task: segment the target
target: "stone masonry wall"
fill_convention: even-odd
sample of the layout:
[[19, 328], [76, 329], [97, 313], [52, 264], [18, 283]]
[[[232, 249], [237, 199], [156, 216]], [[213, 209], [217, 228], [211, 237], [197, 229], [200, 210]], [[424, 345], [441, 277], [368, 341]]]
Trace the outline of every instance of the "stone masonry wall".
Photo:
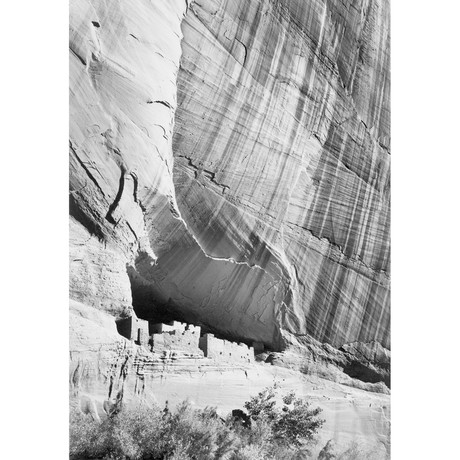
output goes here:
[[159, 330], [160, 332], [152, 334], [152, 348], [157, 349], [168, 349], [179, 350], [202, 354], [202, 352], [199, 348], [199, 344], [201, 329], [199, 326], [187, 325], [180, 323], [174, 322], [177, 328], [173, 330], [167, 330], [172, 326], [163, 324], [157, 325], [151, 325], [151, 330]]
[[149, 322], [149, 330], [150, 334], [158, 334], [166, 332], [179, 331], [185, 331], [188, 326], [186, 323], [182, 323], [177, 321], [172, 321], [168, 323], [157, 323]]
[[212, 334], [206, 334], [200, 338], [199, 345], [201, 350], [203, 350], [205, 357], [231, 362], [237, 362], [252, 363], [254, 360], [254, 349], [243, 343], [237, 343], [219, 339]]
[[140, 345], [148, 345], [149, 335], [149, 322], [138, 318], [133, 314], [131, 317], [123, 319], [117, 320], [117, 329], [119, 334], [130, 340], [134, 340], [136, 342]]

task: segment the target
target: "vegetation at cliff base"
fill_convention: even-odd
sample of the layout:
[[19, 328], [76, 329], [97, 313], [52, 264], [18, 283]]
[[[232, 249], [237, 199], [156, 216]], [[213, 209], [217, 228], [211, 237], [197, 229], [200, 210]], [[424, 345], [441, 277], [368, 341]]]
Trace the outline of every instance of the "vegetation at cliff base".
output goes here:
[[271, 387], [264, 390], [245, 403], [245, 411], [238, 410], [224, 418], [220, 417], [214, 408], [198, 409], [194, 408], [186, 401], [171, 411], [156, 407], [150, 408], [141, 405], [124, 407], [99, 422], [75, 408], [70, 411], [70, 458], [74, 460], [78, 459], [133, 460], [148, 459], [157, 460], [211, 460], [218, 459], [235, 460], [304, 459], [310, 456], [310, 448], [316, 443], [316, 436], [324, 421], [318, 418], [321, 408], [312, 408], [309, 402], [290, 393], [277, 397], [276, 387]]

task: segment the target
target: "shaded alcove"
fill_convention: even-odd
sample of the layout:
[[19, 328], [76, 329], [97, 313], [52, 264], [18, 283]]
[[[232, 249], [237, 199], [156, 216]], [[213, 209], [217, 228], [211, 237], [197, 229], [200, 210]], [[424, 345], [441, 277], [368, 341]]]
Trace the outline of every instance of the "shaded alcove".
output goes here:
[[128, 266], [127, 270], [131, 285], [132, 304], [135, 314], [142, 319], [159, 323], [168, 323], [172, 321], [189, 322], [190, 318], [186, 318], [183, 311], [169, 299], [165, 300], [156, 295], [151, 283], [147, 281], [137, 272], [135, 268]]
[[369, 383], [373, 383], [384, 382], [387, 387], [391, 389], [390, 375], [385, 372], [380, 373], [361, 363], [359, 361], [353, 360], [346, 365], [343, 369], [343, 372], [352, 378], [353, 378]]
[[[217, 328], [212, 324], [203, 321], [191, 312], [178, 305], [170, 298], [164, 299], [157, 295], [153, 286], [154, 282], [147, 281], [131, 266], [127, 266], [127, 272], [131, 283], [132, 303], [134, 312], [139, 319], [155, 323], [162, 323], [166, 324], [175, 321], [194, 325], [201, 327], [201, 336], [208, 334], [212, 334], [218, 339], [244, 343], [249, 347], [258, 342], [253, 339], [235, 334], [230, 334]], [[273, 349], [271, 345], [264, 343], [265, 351], [278, 351]]]

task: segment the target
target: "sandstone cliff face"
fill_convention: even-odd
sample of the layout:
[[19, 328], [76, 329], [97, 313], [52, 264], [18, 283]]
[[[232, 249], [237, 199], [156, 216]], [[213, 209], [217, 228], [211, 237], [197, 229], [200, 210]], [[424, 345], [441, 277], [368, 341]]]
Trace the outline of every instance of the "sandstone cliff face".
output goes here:
[[82, 300], [93, 306], [118, 314], [132, 305], [131, 286], [127, 268], [140, 253], [152, 264], [156, 258], [153, 251], [168, 244], [168, 226], [178, 218], [172, 174], [173, 160], [171, 145], [176, 101], [176, 79], [181, 53], [180, 44], [181, 34], [180, 25], [187, 6], [183, 0], [151, 3], [138, 0], [126, 5], [120, 1], [107, 2], [78, 0], [70, 2], [70, 173], [71, 297]]
[[178, 76], [178, 99], [173, 140], [174, 164], [173, 177], [178, 207], [189, 228], [178, 225], [169, 239], [173, 250], [161, 251], [154, 271], [139, 264], [138, 270], [146, 280], [153, 280], [151, 298], [164, 298], [223, 332], [262, 340], [278, 349], [281, 345], [280, 333], [306, 334], [339, 347], [348, 342], [378, 342], [389, 349], [389, 191], [389, 2], [340, 2], [263, 1], [259, 2], [207, 0], [192, 4], [182, 26], [183, 33], [181, 65]]
[[262, 341], [276, 352], [288, 347], [308, 354], [310, 340], [327, 343], [372, 364], [388, 366], [390, 281], [389, 232], [390, 225], [389, 6], [388, 0], [289, 0], [131, 1], [71, 0], [70, 25], [70, 297], [115, 316], [128, 314], [132, 304], [143, 317], [172, 314], [232, 338]]

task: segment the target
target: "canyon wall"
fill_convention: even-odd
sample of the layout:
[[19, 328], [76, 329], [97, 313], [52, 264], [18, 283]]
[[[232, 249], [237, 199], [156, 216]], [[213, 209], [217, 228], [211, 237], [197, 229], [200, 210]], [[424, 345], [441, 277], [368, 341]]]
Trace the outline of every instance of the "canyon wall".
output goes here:
[[185, 226], [177, 210], [173, 180], [172, 134], [177, 95], [176, 81], [181, 53], [181, 23], [188, 5], [183, 0], [155, 2], [136, 0], [127, 4], [121, 1], [76, 0], [70, 3], [70, 296], [117, 316], [129, 312], [132, 305], [131, 283], [128, 273], [136, 258], [142, 256], [148, 264], [154, 264], [156, 259], [155, 251], [169, 247], [168, 238], [177, 222]]
[[[335, 363], [337, 350], [384, 375], [389, 376], [390, 323], [390, 29], [388, 0], [202, 0], [134, 1], [70, 0], [70, 298], [114, 318], [129, 316], [133, 307], [140, 318], [153, 319], [170, 316], [202, 326], [226, 339], [263, 342], [270, 351], [294, 351], [296, 366], [320, 353]], [[80, 314], [72, 315], [71, 349], [84, 333]], [[272, 363], [286, 364], [287, 356], [275, 355]], [[86, 314], [84, 324], [90, 324], [95, 315]]]
[[199, 263], [196, 245], [181, 246], [182, 235], [176, 234], [176, 248], [159, 257], [158, 271], [177, 281], [178, 290], [192, 300], [189, 309], [229, 333], [241, 331], [276, 347], [279, 331], [308, 335], [338, 347], [348, 342], [377, 342], [389, 349], [389, 227], [390, 210], [389, 97], [389, 3], [384, 1], [243, 1], [205, 0], [193, 3], [184, 21], [181, 65], [178, 76], [178, 102], [173, 140], [175, 192], [179, 210], [203, 252], [215, 259], [233, 259], [235, 266], [215, 262]]

